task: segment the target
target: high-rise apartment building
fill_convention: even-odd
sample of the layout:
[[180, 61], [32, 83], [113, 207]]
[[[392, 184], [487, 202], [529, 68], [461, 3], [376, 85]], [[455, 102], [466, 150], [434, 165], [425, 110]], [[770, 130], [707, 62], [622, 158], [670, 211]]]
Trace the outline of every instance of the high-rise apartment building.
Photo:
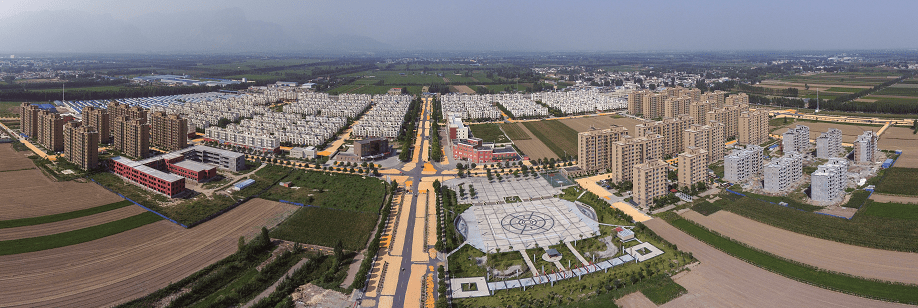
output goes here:
[[67, 160], [85, 170], [95, 169], [98, 165], [98, 156], [99, 132], [93, 127], [77, 121], [70, 121], [64, 125], [63, 130], [64, 155]]
[[730, 95], [725, 98], [725, 105], [737, 105], [735, 106], [748, 105], [749, 103], [749, 98], [748, 94], [744, 93], [740, 93], [736, 94]]
[[634, 201], [639, 207], [647, 208], [653, 205], [654, 198], [666, 195], [667, 191], [666, 179], [667, 179], [668, 164], [659, 159], [654, 159], [643, 163], [635, 165], [632, 170], [633, 186], [632, 197]]
[[665, 118], [659, 121], [644, 123], [635, 126], [635, 136], [642, 137], [651, 134], [657, 134], [663, 136], [662, 150], [664, 155], [670, 155], [674, 156], [683, 151], [684, 147], [684, 141], [683, 132], [694, 122], [690, 117], [682, 115], [675, 118]]
[[149, 156], [150, 131], [150, 125], [146, 123], [146, 118], [132, 118], [128, 116], [122, 116], [115, 119], [113, 147], [126, 155], [139, 159], [145, 158]]
[[648, 90], [640, 90], [636, 91], [633, 91], [629, 94], [628, 99], [628, 113], [632, 115], [641, 115], [644, 113], [643, 108], [643, 98], [644, 96], [653, 94], [653, 92]]
[[767, 111], [759, 109], [751, 109], [741, 113], [738, 122], [739, 125], [738, 130], [737, 142], [744, 145], [761, 144], [767, 141], [769, 137], [769, 125], [768, 121], [769, 119]]
[[681, 115], [687, 115], [690, 111], [690, 106], [692, 101], [689, 96], [679, 96], [675, 97], [671, 97], [665, 100], [664, 105], [664, 118], [674, 118]]
[[108, 143], [111, 136], [111, 120], [107, 109], [99, 109], [91, 106], [83, 107], [82, 114], [82, 120], [84, 125], [93, 127], [98, 131], [100, 143]]
[[707, 163], [707, 151], [696, 147], [687, 147], [684, 152], [679, 154], [678, 159], [678, 181], [679, 187], [690, 187], [696, 183], [706, 179]]
[[151, 118], [151, 145], [158, 147], [162, 150], [167, 151], [175, 151], [183, 148], [187, 146], [188, 125], [188, 120], [183, 118], [179, 115], [175, 114], [168, 114], [160, 111], [152, 113]]
[[816, 139], [816, 157], [826, 159], [839, 156], [838, 155], [842, 150], [842, 131], [831, 127], [828, 131], [821, 134]]
[[711, 109], [719, 108], [723, 108], [725, 105], [725, 100], [726, 92], [718, 90], [719, 91], [710, 92], [702, 94], [700, 101], [706, 101], [712, 104]]
[[641, 107], [643, 113], [642, 117], [646, 119], [662, 118], [664, 115], [664, 104], [668, 97], [666, 93], [656, 93], [646, 94], [642, 96], [642, 109]]
[[695, 124], [691, 125], [683, 134], [684, 140], [684, 147], [687, 148], [691, 146], [704, 149], [708, 152], [708, 157], [707, 164], [710, 164], [723, 158], [725, 150], [724, 124], [714, 121], [709, 121], [708, 124], [703, 126]]
[[116, 130], [115, 125], [116, 120], [122, 117], [126, 116], [132, 119], [137, 119], [142, 118], [146, 121], [148, 117], [147, 110], [139, 106], [132, 107], [128, 105], [120, 103], [116, 101], [113, 101], [108, 104], [107, 109], [109, 116], [110, 123], [110, 127], [113, 132]]
[[64, 123], [72, 119], [72, 117], [62, 117], [57, 113], [41, 110], [38, 115], [38, 123], [37, 142], [51, 152], [60, 152], [64, 150], [63, 135], [63, 127]]
[[809, 127], [797, 124], [796, 127], [790, 128], [783, 134], [782, 144], [784, 148], [783, 150], [785, 153], [790, 152], [794, 152], [805, 153], [809, 147]]
[[706, 117], [707, 121], [716, 121], [724, 124], [725, 128], [725, 138], [728, 139], [737, 137], [740, 113], [747, 110], [745, 106], [738, 106], [732, 105], [730, 106], [725, 106], [722, 108], [716, 108], [709, 111]]
[[39, 119], [38, 116], [41, 109], [29, 103], [21, 103], [20, 108], [20, 131], [24, 134], [31, 138], [37, 138], [38, 132], [38, 123]]
[[764, 191], [775, 194], [787, 191], [797, 182], [802, 178], [802, 165], [803, 155], [797, 152], [785, 152], [784, 156], [775, 159], [764, 167]]
[[609, 169], [611, 166], [611, 148], [613, 142], [621, 141], [627, 134], [627, 128], [614, 125], [608, 129], [594, 130], [578, 133], [578, 165], [582, 170], [589, 171]]
[[811, 176], [811, 197], [814, 201], [827, 202], [840, 201], [844, 196], [844, 190], [847, 184], [847, 159], [843, 158], [830, 158], [828, 162], [818, 166], [818, 168]]
[[626, 136], [622, 140], [612, 143], [610, 159], [610, 170], [612, 174], [611, 180], [615, 182], [630, 181], [632, 174], [632, 169], [634, 165], [643, 163], [648, 161], [662, 158], [662, 147], [663, 137], [656, 134], [649, 134], [642, 137], [634, 137]]
[[878, 150], [877, 146], [878, 136], [872, 131], [865, 131], [864, 133], [858, 136], [854, 143], [854, 162], [873, 162], [877, 160], [877, 154]]
[[724, 158], [724, 180], [734, 183], [741, 182], [763, 171], [763, 148], [757, 145], [750, 145], [743, 149], [735, 149], [729, 155]]
[[692, 102], [689, 107], [689, 111], [688, 115], [693, 118], [693, 124], [703, 125], [708, 122], [706, 121], [708, 112], [712, 110], [713, 103], [706, 101]]

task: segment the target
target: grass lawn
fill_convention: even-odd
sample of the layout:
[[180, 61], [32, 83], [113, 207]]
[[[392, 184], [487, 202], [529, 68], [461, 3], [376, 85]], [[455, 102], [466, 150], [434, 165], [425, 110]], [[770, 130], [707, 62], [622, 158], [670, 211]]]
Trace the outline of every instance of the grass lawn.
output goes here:
[[823, 271], [817, 268], [789, 261], [752, 248], [747, 247], [739, 243], [715, 234], [685, 219], [675, 219], [670, 223], [681, 230], [718, 249], [749, 263], [792, 279], [829, 289], [864, 297], [881, 299], [889, 301], [913, 304], [918, 303], [918, 286], [904, 285], [865, 279]]
[[43, 216], [11, 220], [0, 221], [0, 229], [36, 225], [67, 220], [92, 215], [120, 208], [134, 204], [129, 201], [124, 200], [122, 201], [86, 209], [63, 213]]
[[511, 140], [530, 140], [531, 138], [528, 133], [527, 133], [521, 128], [519, 123], [503, 123], [505, 124], [500, 124], [500, 126], [506, 134]]
[[4, 241], [0, 241], [0, 255], [11, 255], [44, 250], [79, 244], [98, 239], [140, 227], [163, 219], [152, 212], [144, 212], [144, 213], [123, 219], [85, 228], [61, 233], [37, 237]]
[[279, 185], [272, 187], [260, 197], [267, 199], [292, 201], [310, 205], [354, 211], [378, 213], [385, 196], [385, 182], [375, 178], [349, 174], [327, 174], [323, 172], [296, 170], [282, 180], [291, 182], [291, 188], [285, 187]]
[[376, 226], [378, 217], [376, 213], [344, 211], [326, 208], [312, 207], [304, 207], [299, 209], [291, 216], [271, 232], [271, 237], [302, 243], [330, 247], [334, 247], [338, 240], [342, 241], [345, 249], [356, 251], [363, 249], [366, 245], [370, 234]]
[[909, 168], [893, 167], [886, 170], [881, 181], [876, 186], [875, 192], [900, 195], [918, 195], [918, 185], [914, 185], [913, 180], [918, 177], [918, 168]]
[[705, 216], [707, 216], [712, 214], [720, 210], [721, 210], [721, 208], [708, 201], [704, 201], [694, 205], [691, 209]]
[[498, 124], [490, 123], [484, 124], [475, 124], [469, 125], [469, 129], [474, 137], [483, 139], [483, 141], [488, 142], [501, 143], [510, 142], [510, 140], [501, 130]]
[[551, 150], [559, 157], [573, 156], [577, 155], [577, 138], [578, 132], [557, 120], [542, 120], [544, 121], [522, 122], [531, 132]]
[[466, 245], [449, 256], [449, 267], [452, 277], [478, 277], [487, 275], [485, 269], [477, 265], [475, 258], [483, 257], [485, 254], [479, 250], [470, 245]]
[[870, 216], [918, 221], [918, 205], [912, 204], [884, 203], [871, 201], [865, 208], [861, 210], [861, 214]]

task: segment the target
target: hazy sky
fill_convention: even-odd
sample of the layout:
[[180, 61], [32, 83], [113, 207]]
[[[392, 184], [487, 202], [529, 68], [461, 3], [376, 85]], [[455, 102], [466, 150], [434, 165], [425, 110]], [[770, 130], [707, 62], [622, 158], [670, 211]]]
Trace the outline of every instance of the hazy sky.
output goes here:
[[846, 49], [918, 48], [918, 1], [707, 1], [413, 1], [251, 1], [231, 0], [209, 1], [168, 0], [143, 1], [123, 0], [66, 1], [56, 0], [0, 0], [0, 40], [0, 50], [48, 50], [93, 51], [103, 45], [107, 50], [148, 51], [213, 50], [223, 48], [238, 48], [242, 51], [353, 48], [408, 50], [509, 50], [566, 51]]

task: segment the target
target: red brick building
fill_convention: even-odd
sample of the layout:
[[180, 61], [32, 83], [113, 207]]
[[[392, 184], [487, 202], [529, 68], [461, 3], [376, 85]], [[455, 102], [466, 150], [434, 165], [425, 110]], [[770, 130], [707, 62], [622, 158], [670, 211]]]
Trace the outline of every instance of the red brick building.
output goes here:
[[471, 138], [467, 139], [460, 139], [453, 142], [453, 158], [476, 163], [485, 163], [512, 160], [516, 160], [518, 156], [514, 149], [508, 146], [500, 147], [496, 147], [491, 143], [485, 143], [479, 138]]
[[140, 185], [172, 197], [184, 192], [186, 179], [202, 182], [217, 175], [216, 166], [209, 165], [191, 160], [186, 160], [184, 155], [186, 152], [175, 152], [139, 161], [134, 161], [120, 156], [112, 158], [109, 168], [114, 172]]

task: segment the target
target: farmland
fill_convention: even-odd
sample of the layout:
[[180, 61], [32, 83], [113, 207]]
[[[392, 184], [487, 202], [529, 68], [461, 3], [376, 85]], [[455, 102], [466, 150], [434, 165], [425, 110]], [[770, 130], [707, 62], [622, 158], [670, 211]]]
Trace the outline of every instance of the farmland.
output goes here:
[[31, 152], [19, 152], [13, 149], [12, 144], [0, 144], [0, 157], [4, 157], [0, 162], [0, 172], [35, 168], [35, 166], [30, 159], [26, 158], [25, 154], [31, 154]]
[[890, 150], [902, 150], [903, 152], [896, 161], [895, 166], [897, 167], [918, 168], [918, 134], [914, 134], [912, 129], [901, 127], [890, 127], [883, 134], [878, 143], [878, 148]]
[[881, 181], [876, 186], [876, 192], [897, 195], [907, 195], [918, 196], [918, 188], [913, 181], [918, 177], [918, 168], [913, 168], [893, 167], [886, 170]]
[[63, 213], [44, 216], [11, 220], [6, 220], [0, 221], [0, 229], [13, 228], [29, 226], [46, 224], [68, 220], [107, 212], [132, 205], [130, 201], [125, 200], [87, 209]]
[[345, 249], [356, 251], [363, 249], [366, 245], [369, 237], [376, 225], [378, 215], [374, 213], [345, 211], [327, 208], [313, 207], [302, 207], [288, 219], [271, 232], [271, 237], [285, 240], [329, 247], [334, 247], [337, 241], [341, 241]]
[[18, 117], [20, 102], [4, 101], [0, 103], [0, 117]]
[[490, 142], [501, 143], [510, 142], [510, 140], [504, 133], [497, 124], [491, 123], [487, 123], [485, 124], [475, 124], [469, 125], [469, 129], [474, 137], [484, 139], [482, 140], [486, 142]]
[[123, 200], [116, 195], [93, 183], [79, 183], [74, 181], [64, 182], [53, 182], [36, 169], [0, 172], [0, 194], [4, 200], [4, 205], [0, 210], [0, 216], [5, 220], [26, 218], [43, 216], [68, 212], [85, 209], [121, 201]]
[[559, 121], [555, 120], [545, 120], [541, 121], [537, 121], [523, 122], [524, 126], [531, 132], [557, 156], [560, 157], [573, 156], [577, 154], [577, 132]]
[[839, 274], [825, 272], [813, 267], [797, 263], [748, 247], [707, 230], [685, 219], [678, 218], [670, 221], [672, 225], [706, 243], [742, 260], [789, 278], [834, 290], [841, 290], [847, 293], [870, 298], [878, 298], [890, 301], [906, 303], [918, 303], [918, 287], [911, 285], [904, 285], [860, 278]]
[[515, 146], [521, 150], [526, 157], [527, 155], [530, 159], [534, 159], [547, 158], [545, 159], [554, 158], [560, 158], [540, 140], [536, 138], [534, 134], [525, 126], [520, 123], [512, 123], [508, 124], [501, 124], [507, 126], [513, 125], [518, 131], [513, 134], [524, 134], [528, 137], [525, 139], [514, 139], [511, 137]]
[[99, 239], [116, 234], [162, 220], [160, 216], [150, 212], [143, 212], [133, 216], [80, 229], [54, 234], [0, 241], [0, 255], [11, 255], [46, 250], [79, 244]]
[[315, 206], [372, 213], [378, 213], [385, 196], [385, 190], [384, 183], [378, 179], [346, 174], [328, 174], [320, 172], [297, 170], [282, 180], [291, 183], [291, 188], [280, 186], [274, 186], [262, 195], [263, 198], [273, 200], [287, 200]]
[[237, 248], [237, 241], [240, 236], [253, 237], [262, 226], [272, 227], [291, 214], [296, 207], [266, 200], [256, 199], [245, 203], [231, 211], [195, 228], [185, 229], [162, 220], [93, 241], [59, 248], [0, 257], [0, 298], [9, 299], [3, 304], [14, 307], [59, 306], [63, 303], [78, 303], [82, 306], [112, 306], [145, 295], [193, 273], [233, 253]]
[[873, 201], [861, 211], [861, 214], [878, 217], [897, 219], [903, 219], [907, 220], [918, 221], [918, 206], [911, 204], [887, 203]]
[[527, 140], [531, 139], [530, 135], [522, 128], [521, 128], [519, 123], [505, 123], [500, 125], [501, 130], [502, 129], [506, 136], [514, 141], [521, 140]]
[[[876, 132], [880, 130], [880, 126], [852, 125], [838, 123], [820, 122], [802, 120], [798, 120], [794, 123], [788, 123], [787, 127], [792, 127], [798, 124], [808, 126], [810, 130], [810, 139], [814, 140], [822, 133], [826, 132], [831, 128], [835, 128], [842, 131], [842, 142], [847, 143], [851, 143], [860, 135], [867, 130]], [[788, 130], [786, 127], [775, 130], [772, 134], [781, 135]]]
[[613, 125], [624, 126], [632, 134], [634, 134], [636, 125], [644, 123], [642, 120], [626, 117], [600, 116], [591, 116], [585, 117], [558, 120], [578, 132], [582, 132], [589, 131], [591, 127], [598, 129], [606, 129]]

